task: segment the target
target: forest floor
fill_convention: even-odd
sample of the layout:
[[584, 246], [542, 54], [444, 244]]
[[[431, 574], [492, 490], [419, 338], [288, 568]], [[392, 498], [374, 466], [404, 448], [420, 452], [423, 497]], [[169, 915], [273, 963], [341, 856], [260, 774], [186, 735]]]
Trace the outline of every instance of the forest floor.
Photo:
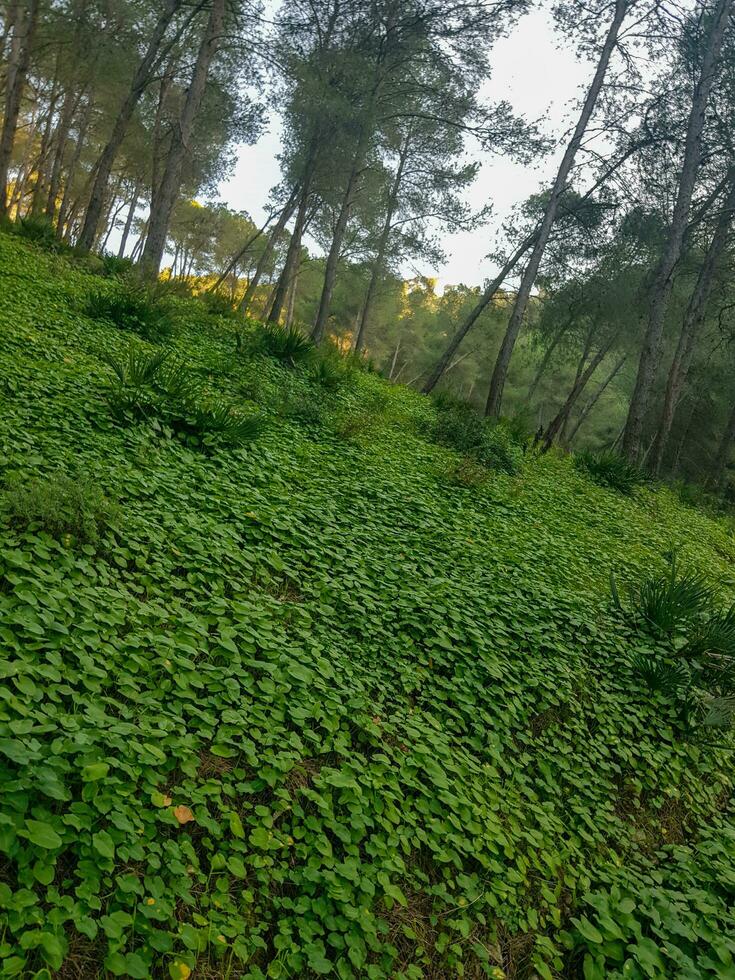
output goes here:
[[461, 486], [451, 477], [459, 456], [428, 438], [437, 409], [430, 400], [356, 369], [341, 381], [235, 348], [233, 319], [209, 313], [199, 299], [175, 299], [175, 330], [165, 343], [210, 399], [262, 416], [266, 426], [253, 442], [239, 447], [150, 419], [136, 422], [109, 402], [116, 378], [107, 358], [159, 347], [86, 312], [90, 295], [122, 288], [85, 264], [1, 235], [0, 248], [0, 475], [7, 487], [0, 516], [0, 977], [367, 977], [371, 978], [735, 977], [735, 831], [732, 754], [687, 734], [671, 699], [649, 691], [630, 667], [631, 655], [656, 646], [610, 602], [610, 571], [623, 595], [677, 551], [682, 567], [702, 571], [726, 601], [735, 594], [733, 525], [682, 504], [666, 487], [642, 487], [630, 498], [596, 485], [566, 457], [525, 455], [515, 475], [493, 472], [478, 486]]

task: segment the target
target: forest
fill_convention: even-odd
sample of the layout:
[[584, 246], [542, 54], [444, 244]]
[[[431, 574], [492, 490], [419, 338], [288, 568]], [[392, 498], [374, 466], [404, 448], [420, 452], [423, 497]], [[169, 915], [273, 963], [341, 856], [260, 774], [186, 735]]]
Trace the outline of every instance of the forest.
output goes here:
[[[0, 173], [0, 980], [735, 980], [735, 378], [733, 264], [735, 257], [735, 0], [567, 0], [548, 6], [513, 0], [12, 0], [2, 3]], [[562, 127], [523, 114], [491, 84], [498, 52], [539, 12], [582, 82]], [[280, 143], [270, 193], [252, 216], [222, 200], [229, 175], [266, 139]], [[448, 258], [460, 238], [486, 251], [486, 282], [444, 283]], [[532, 195], [496, 185], [497, 200], [478, 199], [491, 158], [525, 173]], [[530, 67], [545, 99], [553, 86], [539, 63]]]
[[[527, 0], [458, 0], [454, 3], [341, 0], [286, 0], [274, 6], [236, 0], [170, 0], [162, 5], [129, 0], [30, 0], [3, 4], [3, 103], [0, 143], [0, 209], [6, 221], [84, 252], [113, 252], [150, 280], [160, 275], [218, 295], [248, 317], [278, 324], [364, 354], [389, 378], [425, 391], [446, 390], [491, 418], [514, 417], [548, 445], [611, 450], [656, 476], [685, 480], [726, 495], [735, 429], [731, 274], [735, 172], [732, 117], [735, 52], [731, 4], [570, 1], [549, 8], [568, 59], [583, 59], [589, 74], [567, 132], [547, 132], [542, 121], [521, 119], [508, 102], [487, 101], [482, 90], [492, 76], [494, 46], [515, 29], [533, 5]], [[486, 226], [493, 201], [473, 210], [466, 201], [484, 153], [526, 162], [558, 161], [556, 172], [486, 240], [498, 273], [490, 281], [437, 287], [430, 275], [405, 276], [412, 263], [438, 267], [447, 234]], [[257, 141], [276, 116], [283, 122], [279, 166], [261, 225], [217, 200], [217, 187], [233, 166], [239, 146]]]

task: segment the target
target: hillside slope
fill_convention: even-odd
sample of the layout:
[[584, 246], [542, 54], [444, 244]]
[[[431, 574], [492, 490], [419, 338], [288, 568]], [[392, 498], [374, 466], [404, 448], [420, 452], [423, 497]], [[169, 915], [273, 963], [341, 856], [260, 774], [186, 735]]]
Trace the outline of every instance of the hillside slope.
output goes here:
[[136, 337], [82, 313], [88, 293], [116, 287], [79, 266], [0, 235], [0, 473], [15, 488], [63, 475], [98, 488], [118, 506], [110, 529], [89, 544], [0, 512], [0, 954], [4, 976], [75, 977], [422, 977], [735, 977], [735, 827], [732, 810], [732, 754], [682, 737], [671, 703], [646, 689], [628, 666], [631, 652], [651, 645], [610, 608], [609, 573], [614, 568], [623, 590], [680, 548], [680, 562], [704, 572], [726, 597], [734, 591], [735, 538], [729, 525], [682, 506], [665, 489], [642, 490], [631, 500], [596, 486], [561, 457], [529, 458], [515, 477], [497, 474], [477, 489], [449, 486], [443, 475], [453, 455], [424, 436], [433, 407], [419, 396], [361, 372], [336, 393], [326, 393], [301, 370], [235, 352], [231, 321], [209, 315], [197, 301], [181, 301], [172, 349], [214, 392], [249, 411], [259, 404], [268, 424], [256, 442], [242, 448], [189, 446], [150, 424], [122, 425], [106, 402], [113, 374], [104, 356], [123, 353]]

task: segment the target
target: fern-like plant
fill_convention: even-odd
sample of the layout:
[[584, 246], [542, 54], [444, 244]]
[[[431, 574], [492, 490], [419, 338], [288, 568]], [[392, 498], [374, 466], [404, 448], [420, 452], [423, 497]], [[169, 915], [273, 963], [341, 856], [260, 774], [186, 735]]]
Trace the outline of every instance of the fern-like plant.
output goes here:
[[674, 559], [667, 574], [650, 576], [640, 585], [635, 595], [635, 611], [638, 617], [650, 631], [660, 635], [671, 635], [679, 629], [693, 624], [713, 601], [714, 595], [713, 591], [701, 574], [689, 571], [680, 574]]
[[651, 691], [658, 691], [665, 694], [672, 694], [686, 686], [689, 680], [689, 673], [683, 663], [667, 660], [653, 655], [635, 654], [631, 661], [631, 665], [635, 673], [644, 681]]
[[587, 473], [593, 481], [601, 485], [615, 490], [625, 495], [631, 496], [637, 488], [645, 482], [645, 477], [641, 470], [629, 463], [622, 457], [611, 451], [596, 452], [582, 451], [574, 456], [574, 464], [578, 469]]
[[121, 329], [131, 331], [152, 342], [158, 342], [171, 335], [173, 323], [166, 307], [151, 288], [138, 284], [128, 284], [112, 292], [99, 290], [88, 295], [85, 310], [86, 314], [91, 318], [109, 320]]
[[258, 329], [257, 340], [262, 350], [270, 356], [292, 367], [309, 359], [314, 351], [314, 345], [295, 325], [288, 328], [273, 324], [264, 324]]

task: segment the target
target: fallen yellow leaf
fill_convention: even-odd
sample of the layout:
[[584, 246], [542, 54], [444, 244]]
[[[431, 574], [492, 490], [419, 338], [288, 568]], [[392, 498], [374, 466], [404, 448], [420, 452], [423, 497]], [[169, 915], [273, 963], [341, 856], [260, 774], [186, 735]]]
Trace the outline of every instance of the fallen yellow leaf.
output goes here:
[[173, 810], [174, 815], [178, 822], [182, 825], [195, 820], [192, 810], [187, 805], [178, 805]]

